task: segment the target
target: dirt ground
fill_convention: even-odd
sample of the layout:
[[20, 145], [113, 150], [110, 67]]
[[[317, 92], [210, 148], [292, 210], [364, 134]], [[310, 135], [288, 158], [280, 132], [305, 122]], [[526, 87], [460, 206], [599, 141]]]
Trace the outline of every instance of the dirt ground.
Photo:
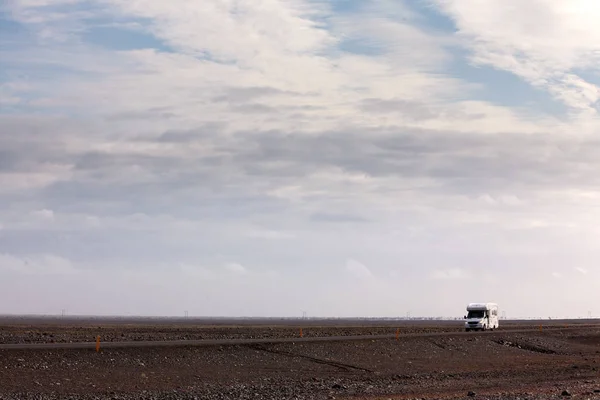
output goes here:
[[[195, 347], [170, 347], [106, 349], [98, 353], [92, 350], [0, 350], [0, 399], [318, 399], [359, 399], [363, 400], [459, 398], [520, 399], [555, 398], [600, 399], [600, 325], [581, 324], [575, 329], [562, 329], [566, 323], [558, 322], [530, 332], [519, 332], [525, 328], [538, 328], [538, 323], [506, 325], [496, 333], [472, 333], [449, 336], [400, 336], [399, 340], [391, 339], [331, 342], [303, 342], [300, 337], [296, 343]], [[13, 323], [0, 327], [0, 343], [67, 341], [91, 341], [99, 331], [104, 340], [145, 340], [298, 336], [299, 326], [289, 325], [240, 326], [167, 324], [152, 326], [140, 324], [75, 325]], [[396, 327], [390, 323], [383, 326], [339, 326], [328, 325], [303, 327], [304, 337], [394, 333]], [[438, 332], [457, 332], [463, 330], [459, 321], [452, 324], [402, 324], [401, 333]]]
[[[394, 334], [398, 328], [401, 334], [411, 334], [445, 332], [463, 332], [463, 321], [387, 321], [319, 320], [236, 320], [166, 319], [151, 320], [147, 319], [133, 320], [90, 319], [30, 318], [0, 317], [0, 343], [46, 343], [93, 342], [100, 335], [102, 342], [129, 341], [175, 340], [287, 338], [299, 337], [301, 327], [303, 337], [316, 337], [362, 335], [379, 335]], [[565, 327], [581, 327], [592, 326], [599, 322], [591, 320], [553, 321], [502, 321], [502, 330], [539, 329], [540, 324], [543, 330], [561, 329]]]

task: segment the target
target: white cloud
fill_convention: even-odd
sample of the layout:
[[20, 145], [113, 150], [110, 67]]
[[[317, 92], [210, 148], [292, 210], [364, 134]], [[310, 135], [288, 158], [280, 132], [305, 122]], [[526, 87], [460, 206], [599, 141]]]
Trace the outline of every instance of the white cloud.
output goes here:
[[19, 274], [32, 275], [68, 275], [78, 273], [77, 269], [73, 266], [70, 260], [51, 254], [35, 255], [24, 257], [8, 254], [0, 254], [0, 271], [14, 272]]
[[371, 270], [363, 264], [356, 260], [352, 259], [348, 259], [346, 262], [346, 271], [356, 278], [366, 279], [374, 277]]
[[433, 271], [430, 275], [432, 279], [447, 280], [455, 280], [470, 279], [470, 274], [463, 269], [459, 268], [451, 268], [449, 269], [437, 269]]
[[[454, 101], [458, 97], [464, 97], [473, 85], [444, 74], [444, 68], [453, 57], [441, 35], [429, 33], [417, 27], [413, 19], [392, 19], [373, 4], [366, 6], [378, 11], [365, 22], [363, 13], [344, 15], [331, 19], [333, 28], [329, 32], [314, 21], [316, 17], [331, 17], [332, 12], [326, 5], [311, 13], [315, 6], [312, 2], [240, 2], [235, 7], [208, 0], [201, 5], [178, 2], [167, 3], [151, 0], [131, 3], [113, 2], [111, 10], [129, 18], [150, 18], [150, 32], [179, 50], [177, 54], [143, 50], [114, 53], [78, 46], [75, 52], [61, 48], [56, 52], [45, 53], [57, 64], [82, 70], [103, 72], [102, 79], [83, 80], [79, 75], [57, 82], [37, 81], [38, 91], [47, 94], [42, 104], [74, 108], [84, 113], [93, 112], [111, 116], [132, 115], [160, 108], [172, 110], [169, 120], [159, 119], [147, 125], [146, 129], [159, 131], [175, 123], [180, 127], [193, 126], [203, 122], [225, 121], [233, 129], [287, 129], [294, 127], [309, 131], [355, 126], [401, 125], [434, 129], [455, 129], [475, 132], [540, 131], [544, 129], [518, 116], [513, 110], [479, 101]], [[362, 102], [370, 99], [422, 101], [437, 115], [426, 120], [415, 119], [411, 114], [370, 113], [358, 112]], [[354, 34], [357, 26], [372, 26], [373, 30], [361, 30], [360, 34], [383, 44], [383, 53], [376, 57], [339, 52], [335, 47], [341, 38]], [[243, 107], [229, 99], [226, 103], [213, 100], [223, 96], [224, 89], [246, 89], [269, 88], [277, 91]], [[456, 119], [457, 115], [478, 117]], [[140, 96], [139, 87], [144, 87], [144, 96]], [[33, 62], [31, 55], [22, 62]], [[43, 11], [33, 8], [30, 13]], [[201, 106], [203, 113], [195, 112]]]
[[181, 264], [180, 269], [184, 276], [189, 276], [195, 278], [200, 278], [209, 280], [214, 279], [218, 277], [217, 273], [213, 269], [202, 266], [193, 265], [187, 264]]
[[7, 194], [28, 190], [42, 188], [49, 186], [54, 183], [58, 182], [70, 176], [70, 166], [46, 166], [44, 170], [23, 172], [0, 172], [0, 193]]
[[472, 61], [477, 64], [488, 65], [511, 72], [537, 87], [544, 88], [555, 97], [579, 113], [588, 116], [597, 116], [598, 87], [577, 74], [576, 69], [598, 71], [597, 67], [600, 54], [600, 30], [595, 22], [600, 16], [600, 5], [592, 0], [578, 0], [567, 2], [559, 0], [528, 1], [516, 0], [496, 0], [483, 2], [475, 0], [434, 0], [456, 23], [465, 46], [473, 51]]
[[247, 268], [242, 265], [238, 263], [228, 263], [226, 264], [225, 264], [224, 268], [228, 271], [235, 274], [244, 274], [248, 273], [248, 272]]
[[50, 221], [54, 219], [54, 212], [51, 210], [45, 209], [41, 209], [43, 210], [38, 210], [31, 212], [31, 215], [35, 218], [40, 219], [46, 221]]
[[254, 229], [247, 233], [248, 237], [271, 240], [277, 240], [294, 238], [296, 236], [292, 233], [283, 231], [271, 230], [258, 229]]

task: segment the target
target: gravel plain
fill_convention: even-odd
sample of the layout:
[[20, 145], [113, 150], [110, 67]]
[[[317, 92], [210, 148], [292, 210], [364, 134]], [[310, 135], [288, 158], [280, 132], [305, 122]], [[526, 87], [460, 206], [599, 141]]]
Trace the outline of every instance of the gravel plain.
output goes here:
[[[157, 340], [217, 338], [285, 337], [298, 336], [298, 342], [270, 344], [103, 349], [99, 352], [83, 349], [0, 350], [0, 399], [121, 399], [126, 400], [149, 399], [337, 399], [374, 400], [399, 399], [551, 399], [555, 398], [600, 399], [600, 325], [581, 324], [576, 328], [565, 329], [565, 323], [546, 324], [541, 331], [518, 332], [525, 327], [536, 328], [538, 323], [509, 325], [494, 334], [480, 333], [431, 337], [403, 336], [404, 333], [460, 331], [461, 322], [433, 324], [401, 324], [399, 339], [321, 342], [303, 342], [299, 335], [301, 324], [232, 326], [228, 325], [168, 324], [146, 325], [135, 323], [109, 324], [31, 324], [21, 322], [0, 325], [0, 343], [44, 342], [53, 340], [68, 341], [92, 341], [98, 332], [106, 340]], [[398, 324], [387, 323], [381, 326], [336, 326], [332, 324], [304, 326], [303, 337], [394, 333]]]
[[[385, 335], [394, 334], [398, 328], [401, 334], [411, 334], [451, 332], [463, 332], [462, 321], [385, 321], [321, 320], [209, 320], [197, 319], [115, 320], [66, 318], [20, 318], [0, 316], [0, 344], [92, 342], [99, 336], [103, 342], [172, 340], [239, 339], [291, 338], [300, 336], [300, 328], [304, 337], [354, 336], [363, 335]], [[598, 322], [591, 320], [575, 320], [571, 321], [503, 321], [502, 330], [538, 329], [540, 325], [546, 330], [594, 326]]]

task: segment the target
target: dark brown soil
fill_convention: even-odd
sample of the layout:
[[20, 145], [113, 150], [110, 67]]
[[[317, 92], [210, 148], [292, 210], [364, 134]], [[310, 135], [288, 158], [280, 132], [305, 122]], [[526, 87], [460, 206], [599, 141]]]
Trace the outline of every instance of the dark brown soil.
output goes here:
[[[275, 320], [251, 321], [238, 325], [231, 325], [234, 321], [223, 320], [220, 324], [213, 321], [181, 320], [177, 322], [162, 320], [153, 325], [147, 320], [136, 321], [128, 320], [106, 322], [102, 320], [72, 319], [61, 322], [59, 318], [45, 319], [0, 317], [0, 343], [6, 344], [21, 343], [47, 343], [92, 342], [100, 335], [102, 342], [127, 341], [230, 339], [294, 338], [300, 336], [300, 328], [304, 337], [348, 336], [353, 335], [385, 335], [394, 334], [398, 328], [401, 335], [410, 334], [463, 331], [463, 321], [394, 321], [363, 324], [346, 320], [339, 320], [311, 321], [290, 320], [278, 325]], [[525, 321], [502, 323], [502, 330], [539, 329], [541, 324], [543, 331], [577, 327], [594, 326], [592, 321], [581, 320], [572, 322], [566, 321]]]
[[[0, 350], [0, 399], [344, 399], [478, 398], [502, 399], [573, 398], [600, 399], [600, 364], [600, 327], [581, 327], [576, 330], [561, 330], [556, 327], [520, 334], [509, 329], [499, 335], [466, 334], [457, 336], [419, 337], [400, 336], [399, 340], [389, 339], [340, 342], [303, 342], [300, 338], [296, 343], [229, 346], [107, 349], [98, 353], [92, 350]], [[14, 326], [0, 329], [0, 336], [13, 342], [44, 341], [53, 334], [55, 340], [92, 340], [98, 331], [115, 340], [154, 340], [190, 337], [196, 338], [257, 337], [264, 335], [283, 337], [297, 334], [296, 327], [229, 327], [171, 326], [150, 327], [132, 326], [77, 327], [56, 325], [49, 327]], [[325, 335], [394, 333], [393, 326], [329, 327], [303, 329], [303, 334]], [[403, 326], [401, 331], [414, 333], [424, 329], [461, 329], [453, 326]], [[476, 396], [466, 396], [471, 390]], [[572, 396], [561, 396], [566, 391]]]

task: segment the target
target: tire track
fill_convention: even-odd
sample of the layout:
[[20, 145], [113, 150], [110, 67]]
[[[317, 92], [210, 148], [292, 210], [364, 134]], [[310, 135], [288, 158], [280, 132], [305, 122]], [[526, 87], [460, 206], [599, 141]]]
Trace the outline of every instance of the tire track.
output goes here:
[[300, 354], [282, 350], [270, 349], [264, 346], [256, 345], [249, 345], [250, 348], [261, 351], [269, 353], [283, 356], [291, 358], [300, 358], [308, 360], [315, 363], [320, 364], [332, 366], [346, 371], [351, 370], [357, 370], [357, 371], [373, 373], [375, 371], [365, 368], [350, 364], [343, 363], [335, 361], [323, 359], [306, 355]]

